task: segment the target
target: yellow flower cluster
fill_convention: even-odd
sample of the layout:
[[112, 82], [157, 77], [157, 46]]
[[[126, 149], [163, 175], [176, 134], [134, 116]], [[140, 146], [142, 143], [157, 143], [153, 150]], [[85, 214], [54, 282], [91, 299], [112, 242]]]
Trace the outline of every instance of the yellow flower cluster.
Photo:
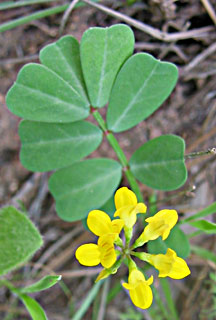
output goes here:
[[[76, 257], [80, 264], [87, 266], [95, 266], [101, 263], [104, 268], [96, 279], [98, 281], [107, 277], [111, 274], [116, 273], [122, 262], [126, 257], [128, 260], [129, 274], [128, 283], [123, 283], [123, 287], [129, 290], [130, 297], [135, 306], [144, 309], [151, 307], [153, 299], [152, 290], [150, 286], [153, 282], [153, 275], [147, 281], [144, 275], [137, 267], [131, 256], [135, 256], [142, 260], [147, 262], [154, 266], [159, 272], [159, 277], [169, 277], [175, 279], [181, 279], [189, 275], [190, 271], [186, 262], [175, 253], [172, 249], [168, 248], [166, 254], [149, 254], [145, 252], [137, 252], [133, 250], [141, 246], [151, 240], [154, 240], [161, 236], [163, 240], [167, 239], [171, 230], [177, 222], [178, 218], [178, 213], [174, 210], [161, 210], [152, 217], [146, 219], [147, 225], [142, 233], [132, 246], [130, 242], [133, 232], [133, 227], [136, 222], [138, 213], [146, 213], [147, 207], [142, 203], [138, 203], [136, 196], [132, 191], [125, 187], [118, 189], [114, 197], [116, 209], [114, 216], [120, 218], [112, 220], [105, 212], [98, 210], [94, 210], [89, 213], [87, 220], [87, 224], [89, 228], [95, 235], [99, 237], [96, 245], [92, 243], [81, 245], [76, 251]], [[119, 235], [124, 228], [125, 238], [125, 244], [119, 236]], [[115, 245], [119, 246], [120, 250], [116, 250]]]

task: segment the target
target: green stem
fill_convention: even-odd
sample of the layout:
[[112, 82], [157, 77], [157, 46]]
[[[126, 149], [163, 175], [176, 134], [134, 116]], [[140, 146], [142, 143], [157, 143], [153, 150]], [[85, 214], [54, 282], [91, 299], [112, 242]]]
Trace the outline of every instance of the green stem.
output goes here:
[[127, 168], [127, 171], [126, 169], [125, 174], [129, 182], [132, 189], [135, 193], [137, 197], [138, 201], [138, 202], [142, 202], [144, 201], [142, 193], [141, 194], [140, 189], [134, 176], [129, 168]]
[[126, 157], [117, 140], [113, 134], [109, 131], [108, 130], [106, 123], [99, 112], [95, 110], [91, 112], [105, 134], [106, 137], [110, 144], [114, 150], [121, 164], [125, 170], [125, 173], [129, 183], [132, 189], [135, 193], [138, 199], [138, 201], [143, 202], [143, 197], [141, 193], [137, 182], [129, 167], [129, 165]]

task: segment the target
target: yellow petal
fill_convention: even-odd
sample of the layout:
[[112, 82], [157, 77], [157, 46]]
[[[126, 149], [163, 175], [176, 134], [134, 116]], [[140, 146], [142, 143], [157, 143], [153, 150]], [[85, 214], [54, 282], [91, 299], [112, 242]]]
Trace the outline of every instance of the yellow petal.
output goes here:
[[135, 194], [130, 190], [126, 187], [121, 187], [123, 188], [118, 189], [116, 193], [115, 194], [114, 201], [115, 199], [115, 205], [117, 210], [122, 207], [129, 206], [135, 206], [137, 203], [137, 198]]
[[163, 235], [166, 230], [168, 229], [169, 232], [169, 226], [165, 224], [164, 224], [163, 220], [159, 220], [157, 221], [150, 221], [148, 225], [145, 228], [143, 232], [140, 237], [143, 241], [146, 240], [144, 241], [154, 240]]
[[146, 213], [147, 209], [146, 205], [143, 203], [138, 203], [135, 207], [134, 209], [136, 213]]
[[100, 252], [97, 244], [85, 244], [83, 245], [82, 245], [76, 250], [75, 255], [80, 264], [87, 266], [95, 266], [99, 264], [100, 262]]
[[152, 303], [153, 299], [153, 296], [152, 291], [149, 285], [148, 286], [145, 282], [141, 282], [135, 289], [129, 290], [130, 296], [132, 301], [134, 305], [142, 309], [146, 309], [150, 307]]
[[129, 277], [129, 284], [136, 286], [139, 282], [144, 281], [145, 281], [145, 278], [142, 272], [137, 269], [134, 269], [130, 272]]
[[111, 220], [109, 216], [104, 212], [100, 210], [94, 210], [90, 212], [87, 219], [87, 224], [89, 228], [94, 234], [98, 236], [102, 236], [104, 234], [111, 233], [112, 231], [111, 224]]
[[167, 276], [174, 279], [181, 279], [189, 275], [190, 271], [188, 267], [186, 262], [181, 258], [176, 255], [175, 251], [169, 248], [168, 248], [166, 254], [150, 255], [149, 263], [151, 263], [155, 268], [159, 270], [159, 277], [167, 277]]
[[118, 238], [118, 234], [116, 233], [109, 233], [111, 234], [106, 234], [100, 237], [99, 237], [98, 241], [98, 245], [101, 250], [108, 248], [111, 246], [113, 246], [114, 241]]
[[135, 211], [134, 210], [134, 206], [130, 205], [131, 206], [123, 207], [119, 209], [115, 212], [114, 217], [118, 216], [123, 220], [126, 227], [130, 228], [136, 223], [137, 215]]
[[133, 290], [134, 288], [134, 286], [128, 283], [122, 283], [122, 285], [125, 289], [129, 290]]
[[152, 276], [145, 282], [150, 286], [153, 282], [153, 276]]
[[161, 210], [152, 217], [147, 218], [145, 221], [148, 222], [154, 222], [159, 220], [163, 220], [165, 225], [166, 224], [170, 226], [169, 227], [171, 230], [177, 222], [178, 218], [178, 215], [176, 210], [172, 210], [164, 209], [165, 210]]
[[100, 257], [101, 263], [103, 267], [108, 269], [109, 268], [115, 263], [117, 259], [115, 251], [114, 246], [106, 250], [101, 253], [101, 259]]
[[112, 220], [111, 225], [112, 233], [117, 233], [118, 235], [121, 231], [124, 225], [124, 221], [121, 219], [114, 219], [116, 220]]
[[178, 257], [176, 257], [175, 261], [172, 266], [171, 270], [168, 275], [170, 278], [177, 279], [181, 279], [187, 276], [191, 273], [189, 268], [186, 262], [182, 258]]

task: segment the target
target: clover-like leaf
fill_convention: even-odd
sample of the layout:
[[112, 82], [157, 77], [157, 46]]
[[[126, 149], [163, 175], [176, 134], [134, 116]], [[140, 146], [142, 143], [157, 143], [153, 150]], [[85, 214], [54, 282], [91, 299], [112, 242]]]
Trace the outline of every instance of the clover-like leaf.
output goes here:
[[170, 94], [175, 86], [178, 75], [178, 71], [175, 65], [171, 63], [161, 61], [146, 53], [138, 53], [129, 58], [123, 66], [118, 74], [112, 89], [110, 98], [110, 102], [108, 107], [107, 118], [108, 129], [109, 129], [115, 132], [121, 132], [133, 127], [151, 115], [154, 111], [158, 109], [165, 100]]
[[26, 215], [22, 213], [13, 207], [6, 207], [0, 210], [0, 275], [2, 275], [17, 267], [22, 263], [26, 262], [41, 246], [43, 242], [41, 237], [38, 231]]
[[187, 176], [187, 170], [185, 166], [184, 159], [184, 155], [185, 143], [183, 139], [177, 136], [173, 135], [164, 135], [149, 141], [136, 150], [132, 156], [129, 162], [131, 170], [137, 179], [148, 186], [154, 189], [163, 190], [174, 190], [178, 188], [184, 184], [186, 180]]
[[58, 41], [47, 46], [40, 51], [40, 60], [42, 64], [46, 66], [57, 74], [63, 79], [73, 88], [88, 105], [88, 100], [84, 81], [81, 66], [80, 59], [80, 55], [79, 44], [77, 40], [71, 36], [67, 35], [59, 39]]
[[86, 121], [82, 121], [71, 123], [60, 124], [54, 123], [41, 123], [25, 120], [20, 123], [19, 132], [22, 144], [21, 149], [20, 158], [23, 165], [28, 169], [34, 171], [47, 171], [68, 166], [86, 156], [96, 149], [102, 141], [102, 131], [96, 126]]
[[97, 107], [103, 107], [108, 101], [113, 83], [117, 73], [124, 62], [132, 54], [134, 47], [134, 36], [132, 30], [127, 26], [122, 24], [118, 24], [107, 28], [91, 28], [84, 32], [80, 46], [82, 68], [89, 96], [92, 106]]
[[114, 160], [101, 158], [97, 159], [90, 159], [75, 163], [70, 167], [59, 170], [52, 175], [49, 180], [49, 188], [56, 201], [56, 209], [58, 214], [63, 220], [72, 221], [80, 220], [86, 217], [89, 211], [101, 207], [111, 196], [117, 187], [120, 181], [122, 173], [122, 168], [120, 164]]
[[15, 114], [29, 120], [48, 122], [74, 122], [86, 118], [89, 113], [88, 103], [82, 99], [77, 91], [61, 77], [43, 65], [30, 63], [23, 67], [19, 73], [15, 83], [8, 92], [6, 99], [7, 107]]

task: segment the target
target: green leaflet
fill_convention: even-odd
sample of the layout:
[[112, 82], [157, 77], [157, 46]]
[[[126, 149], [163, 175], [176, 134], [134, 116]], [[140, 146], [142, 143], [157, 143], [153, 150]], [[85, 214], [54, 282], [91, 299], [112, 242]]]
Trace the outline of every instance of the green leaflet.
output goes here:
[[126, 25], [117, 24], [108, 28], [90, 28], [83, 34], [80, 45], [81, 61], [84, 76], [90, 100], [93, 107], [103, 107], [108, 102], [112, 86], [118, 71], [127, 58], [132, 54], [134, 47], [134, 36], [132, 30]]
[[86, 102], [87, 106], [89, 104], [85, 87], [81, 66], [80, 59], [80, 55], [79, 44], [77, 40], [71, 36], [64, 36], [58, 40], [58, 41], [47, 46], [40, 51], [40, 59], [41, 63], [53, 71], [68, 83], [79, 95], [82, 100]]
[[190, 244], [188, 239], [184, 232], [177, 226], [175, 226], [171, 231], [169, 237], [164, 241], [163, 242], [160, 236], [157, 240], [149, 241], [148, 244], [148, 252], [152, 254], [165, 254], [168, 248], [172, 249], [176, 252], [178, 256], [182, 258], [186, 258], [189, 256], [190, 252]]
[[108, 129], [109, 129], [115, 132], [121, 132], [133, 127], [151, 115], [156, 110], [157, 110], [160, 106], [170, 94], [175, 86], [178, 76], [178, 70], [174, 64], [163, 62], [146, 53], [140, 53], [134, 55], [126, 61], [117, 76], [111, 93], [109, 107], [108, 105], [107, 119]]
[[178, 188], [184, 184], [186, 180], [187, 176], [187, 171], [184, 162], [184, 154], [185, 144], [183, 139], [177, 136], [173, 135], [163, 135], [147, 142], [140, 147], [135, 152], [132, 156], [129, 162], [132, 172], [138, 180], [150, 187], [154, 189], [165, 190], [173, 190]]
[[41, 123], [24, 120], [20, 123], [19, 132], [22, 144], [21, 149], [20, 158], [23, 165], [30, 170], [35, 171], [48, 171], [68, 166], [86, 156], [96, 149], [102, 141], [102, 131], [96, 126], [91, 123], [85, 121], [81, 121], [73, 123], [62, 124], [52, 123]]
[[88, 116], [89, 112], [88, 104], [80, 96], [76, 90], [58, 75], [43, 65], [30, 63], [22, 68], [18, 75], [17, 80], [7, 93], [6, 100], [7, 105], [11, 112], [25, 119], [36, 121], [49, 122], [55, 122], [59, 123], [64, 122], [74, 122], [85, 118]]
[[49, 275], [44, 277], [35, 283], [27, 287], [22, 288], [17, 290], [22, 293], [32, 293], [42, 291], [47, 289], [53, 286], [59, 281], [61, 280], [61, 276], [58, 275], [56, 276]]
[[101, 207], [111, 196], [119, 184], [122, 173], [122, 168], [119, 163], [113, 160], [100, 158], [101, 159], [88, 159], [74, 164], [68, 168], [60, 169], [51, 176], [49, 182], [49, 188], [56, 201], [56, 209], [58, 214], [63, 220], [72, 221], [80, 220], [86, 217], [89, 211]]
[[41, 236], [36, 228], [28, 218], [28, 217], [13, 207], [6, 207], [0, 210], [0, 275], [2, 275], [17, 267], [22, 263], [26, 262], [41, 246], [43, 242]]

